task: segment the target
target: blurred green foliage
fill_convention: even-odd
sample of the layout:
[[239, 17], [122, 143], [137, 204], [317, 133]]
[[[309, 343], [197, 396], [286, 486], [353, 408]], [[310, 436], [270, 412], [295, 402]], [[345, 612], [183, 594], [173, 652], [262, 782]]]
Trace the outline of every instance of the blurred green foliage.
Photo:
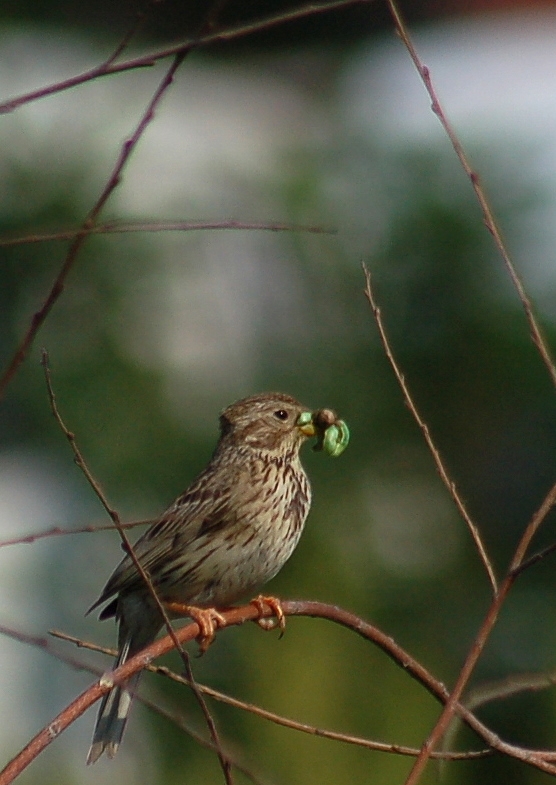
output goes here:
[[[297, 224], [307, 221], [343, 227], [342, 216], [357, 214], [349, 230], [335, 237], [294, 234], [271, 239], [265, 247], [274, 265], [295, 272], [293, 298], [302, 302], [303, 319], [298, 330], [286, 330], [273, 310], [245, 348], [255, 359], [252, 391], [279, 388], [314, 406], [333, 406], [349, 424], [353, 441], [338, 462], [306, 450], [305, 463], [314, 485], [314, 506], [300, 548], [269, 589], [280, 596], [310, 598], [339, 604], [378, 624], [442, 680], [453, 683], [489, 601], [488, 583], [465, 527], [453, 510], [384, 356], [363, 290], [362, 257], [370, 267], [393, 348], [418, 406], [500, 570], [504, 569], [524, 526], [553, 480], [552, 459], [556, 445], [553, 388], [529, 337], [521, 306], [509, 287], [461, 171], [438, 151], [408, 150], [385, 151], [366, 139], [345, 139], [318, 149], [290, 151], [296, 165], [272, 183], [284, 214]], [[39, 345], [48, 347], [59, 406], [94, 474], [124, 517], [151, 517], [164, 509], [206, 462], [216, 438], [217, 406], [210, 426], [189, 427], [168, 398], [170, 371], [143, 364], [120, 336], [129, 329], [128, 289], [167, 273], [152, 240], [127, 235], [90, 238], [26, 364], [21, 368], [2, 405], [2, 451], [35, 450], [69, 473], [76, 471], [68, 448], [49, 411], [39, 358]], [[200, 681], [298, 720], [383, 741], [419, 746], [439, 715], [435, 701], [376, 649], [343, 630], [321, 621], [294, 619], [282, 640], [253, 626], [224, 631], [206, 655], [193, 665]], [[220, 705], [213, 707], [223, 736], [262, 780], [304, 785], [402, 782], [411, 760], [305, 736]], [[556, 647], [553, 565], [549, 559], [519, 579], [477, 672], [475, 683], [528, 670], [552, 669]], [[67, 625], [92, 601], [119, 555], [116, 537], [97, 535], [52, 541], [36, 589], [58, 606]], [[0, 353], [5, 366], [61, 264], [66, 245], [52, 242], [0, 249]], [[40, 175], [12, 167], [4, 190], [11, 198], [0, 204], [0, 227], [3, 237], [77, 224], [85, 210], [74, 198], [81, 171], [64, 184], [37, 181]], [[149, 715], [149, 743], [163, 783], [222, 781], [215, 759], [163, 719]], [[478, 711], [504, 738], [536, 747], [554, 746], [554, 699], [550, 691], [494, 703]], [[542, 783], [549, 777], [501, 758], [449, 765], [442, 771], [445, 783]], [[190, 694], [176, 686], [152, 680], [154, 690], [202, 726]], [[179, 238], [183, 269], [197, 270], [201, 240]], [[520, 220], [513, 202], [503, 194], [495, 195], [502, 226]], [[339, 173], [359, 172], [347, 201], [331, 185]], [[376, 216], [377, 189], [387, 193], [390, 207], [379, 222]], [[242, 379], [231, 378], [229, 396], [221, 393], [223, 407], [242, 386]], [[89, 618], [86, 635], [110, 637]], [[552, 519], [544, 525], [538, 543], [551, 542]], [[38, 767], [28, 772], [26, 782], [45, 782]], [[470, 734], [462, 730], [455, 743], [476, 745]], [[139, 315], [148, 329], [157, 315], [147, 310]], [[516, 170], [514, 190], [529, 188]], [[554, 327], [547, 323], [543, 330], [554, 346]], [[74, 525], [89, 521], [94, 502]], [[84, 499], [93, 493], [76, 477]], [[209, 378], [198, 397], [211, 395]], [[30, 188], [43, 198], [26, 201]]]

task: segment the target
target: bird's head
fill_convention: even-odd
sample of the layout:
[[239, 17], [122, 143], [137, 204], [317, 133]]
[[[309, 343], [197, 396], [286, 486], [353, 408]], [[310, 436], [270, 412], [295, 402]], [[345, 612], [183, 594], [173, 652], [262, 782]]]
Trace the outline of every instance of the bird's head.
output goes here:
[[291, 396], [280, 393], [262, 393], [238, 401], [222, 411], [220, 418], [221, 438], [258, 449], [287, 453], [298, 449], [306, 439], [314, 436], [318, 436], [317, 449], [323, 449], [332, 455], [339, 455], [347, 444], [349, 433], [345, 424], [337, 419], [335, 413], [329, 409], [322, 409], [313, 413]]

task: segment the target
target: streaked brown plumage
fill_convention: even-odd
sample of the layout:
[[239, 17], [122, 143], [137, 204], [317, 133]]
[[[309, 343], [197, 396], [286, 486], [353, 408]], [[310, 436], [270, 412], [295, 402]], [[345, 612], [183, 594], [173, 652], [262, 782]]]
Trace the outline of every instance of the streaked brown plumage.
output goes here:
[[[240, 400], [224, 410], [220, 417], [220, 438], [208, 466], [134, 546], [134, 552], [149, 575], [162, 602], [177, 602], [201, 608], [223, 608], [253, 593], [276, 574], [288, 559], [299, 540], [310, 506], [311, 496], [309, 483], [299, 459], [299, 448], [314, 429], [297, 423], [300, 415], [307, 410], [289, 395], [265, 393]], [[100, 615], [101, 620], [115, 615], [119, 623], [119, 654], [116, 667], [150, 643], [162, 626], [161, 615], [130, 557], [126, 556], [114, 571], [100, 597], [90, 610], [111, 599]], [[113, 758], [120, 743], [132, 698], [140, 674], [126, 684], [115, 688], [103, 699], [87, 761], [92, 764], [104, 751]]]

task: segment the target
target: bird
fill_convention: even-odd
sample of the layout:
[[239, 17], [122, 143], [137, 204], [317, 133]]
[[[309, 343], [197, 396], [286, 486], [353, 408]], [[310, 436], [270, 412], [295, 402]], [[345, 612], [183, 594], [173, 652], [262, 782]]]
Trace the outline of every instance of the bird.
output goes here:
[[[289, 395], [278, 393], [261, 393], [244, 398], [225, 408], [220, 415], [220, 436], [209, 463], [191, 484], [132, 546], [136, 558], [149, 577], [159, 599], [164, 606], [187, 605], [187, 615], [197, 621], [206, 638], [204, 648], [213, 636], [213, 623], [219, 619], [218, 611], [255, 592], [276, 575], [290, 557], [300, 538], [311, 504], [311, 487], [299, 458], [300, 447], [309, 437], [318, 436], [317, 449], [324, 449], [333, 456], [342, 452], [350, 436], [346, 426], [329, 408], [312, 412]], [[115, 569], [100, 596], [87, 613], [106, 603], [99, 616], [101, 620], [114, 617], [119, 625], [117, 667], [151, 643], [165, 623], [150, 589], [128, 553]], [[88, 764], [94, 763], [103, 753], [112, 759], [120, 746], [128, 714], [141, 671], [126, 682], [113, 687], [104, 697], [101, 703], [87, 760]], [[271, 606], [279, 613], [278, 601], [271, 598]]]

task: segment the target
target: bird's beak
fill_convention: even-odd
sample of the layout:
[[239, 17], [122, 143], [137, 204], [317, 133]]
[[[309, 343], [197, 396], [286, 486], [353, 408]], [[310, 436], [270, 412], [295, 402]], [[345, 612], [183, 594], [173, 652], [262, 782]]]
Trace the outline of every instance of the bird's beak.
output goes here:
[[310, 437], [315, 436], [317, 432], [315, 426], [313, 422], [313, 413], [306, 411], [308, 412], [304, 412], [299, 416], [296, 424], [300, 430], [305, 436]]

